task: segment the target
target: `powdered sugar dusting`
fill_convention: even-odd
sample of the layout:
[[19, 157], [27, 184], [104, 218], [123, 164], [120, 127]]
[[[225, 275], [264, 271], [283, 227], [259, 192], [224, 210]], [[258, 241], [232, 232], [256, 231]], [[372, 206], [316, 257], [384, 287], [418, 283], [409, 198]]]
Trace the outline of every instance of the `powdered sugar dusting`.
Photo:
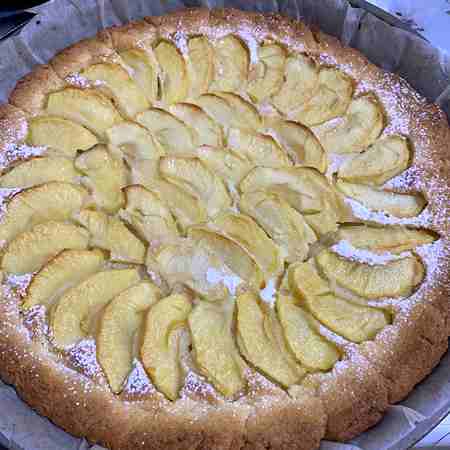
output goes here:
[[147, 375], [142, 364], [139, 360], [135, 359], [133, 362], [133, 368], [127, 380], [124, 390], [125, 394], [136, 395], [143, 395], [152, 393], [156, 392], [154, 387]]
[[68, 357], [70, 361], [76, 369], [79, 369], [82, 373], [91, 378], [102, 374], [102, 370], [97, 360], [96, 353], [96, 344], [94, 338], [88, 338], [90, 339], [85, 339], [76, 344], [68, 353]]
[[276, 286], [276, 282], [274, 279], [270, 279], [267, 283], [264, 289], [260, 290], [260, 298], [272, 308], [275, 306], [276, 298], [277, 287]]
[[66, 77], [66, 81], [67, 83], [80, 88], [86, 88], [90, 86], [90, 83], [88, 79], [82, 76], [78, 73], [73, 73]]
[[8, 145], [4, 151], [0, 152], [0, 168], [3, 169], [11, 164], [16, 161], [30, 158], [34, 156], [38, 156], [44, 153], [46, 149], [46, 147], [29, 146], [25, 144], [16, 145], [12, 144]]

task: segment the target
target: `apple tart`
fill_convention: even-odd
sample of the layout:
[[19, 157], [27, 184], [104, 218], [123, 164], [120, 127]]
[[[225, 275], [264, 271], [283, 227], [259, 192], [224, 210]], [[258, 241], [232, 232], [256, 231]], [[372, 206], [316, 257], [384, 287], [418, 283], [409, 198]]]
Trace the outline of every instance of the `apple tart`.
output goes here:
[[36, 410], [66, 430], [112, 449], [316, 449], [322, 439], [346, 441], [378, 423], [389, 406], [401, 400], [434, 368], [446, 351], [449, 332], [449, 168], [446, 155], [450, 132], [443, 112], [416, 93], [405, 81], [370, 64], [362, 55], [327, 35], [282, 16], [227, 10], [190, 9], [103, 30], [95, 37], [74, 44], [20, 80], [0, 112], [1, 188], [3, 203], [0, 222], [2, 293], [0, 305], [0, 375]]

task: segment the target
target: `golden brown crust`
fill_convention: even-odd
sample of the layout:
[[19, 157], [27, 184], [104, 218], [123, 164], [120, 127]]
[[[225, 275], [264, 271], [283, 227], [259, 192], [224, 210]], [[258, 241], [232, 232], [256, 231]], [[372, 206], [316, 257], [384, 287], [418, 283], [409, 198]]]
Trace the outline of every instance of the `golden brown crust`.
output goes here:
[[28, 127], [25, 112], [10, 104], [0, 105], [0, 152], [6, 151], [11, 146], [23, 142], [26, 137]]
[[143, 20], [138, 21], [134, 21], [121, 26], [116, 26], [105, 30], [111, 37], [112, 45], [116, 51], [120, 52], [128, 49], [137, 48], [150, 49], [157, 36], [157, 28], [153, 25]]

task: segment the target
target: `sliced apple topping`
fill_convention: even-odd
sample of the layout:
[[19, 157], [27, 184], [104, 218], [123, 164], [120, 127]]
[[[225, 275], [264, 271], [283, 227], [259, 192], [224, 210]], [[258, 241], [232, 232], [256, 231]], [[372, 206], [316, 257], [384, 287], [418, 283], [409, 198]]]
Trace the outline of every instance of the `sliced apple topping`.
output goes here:
[[285, 152], [275, 140], [272, 136], [239, 128], [230, 128], [227, 139], [229, 147], [237, 153], [245, 156], [256, 165], [263, 165], [269, 167], [280, 167], [291, 166], [292, 163]]
[[100, 63], [91, 65], [81, 72], [80, 75], [90, 81], [107, 96], [111, 96], [114, 102], [123, 115], [133, 118], [138, 113], [148, 108], [150, 104], [139, 87], [124, 68], [117, 64], [107, 63]]
[[161, 70], [160, 76], [161, 84], [161, 98], [164, 103], [170, 104], [182, 101], [185, 99], [188, 93], [189, 85], [185, 60], [180, 52], [175, 45], [170, 42], [162, 41], [154, 49], [155, 55]]
[[76, 212], [80, 210], [88, 195], [87, 191], [80, 186], [68, 183], [58, 182], [49, 182], [20, 192], [12, 197], [12, 199], [8, 202], [6, 211], [0, 222], [0, 243], [7, 243], [20, 233], [25, 231], [38, 224], [49, 221], [63, 221], [68, 219]]
[[160, 293], [157, 287], [145, 280], [122, 292], [107, 305], [99, 321], [99, 329], [96, 340], [97, 348], [97, 357], [100, 365], [104, 371], [113, 393], [121, 393], [125, 382], [133, 367], [133, 350], [135, 337], [139, 329], [144, 322], [144, 313], [160, 299]]
[[381, 185], [390, 179], [404, 171], [408, 166], [410, 158], [410, 153], [407, 140], [400, 136], [394, 135], [377, 141], [367, 150], [363, 153], [357, 155], [352, 158], [345, 161], [339, 168], [338, 177], [347, 181], [365, 184], [370, 184]]
[[84, 181], [87, 186], [92, 189], [95, 202], [102, 208], [111, 213], [115, 212], [124, 204], [124, 197], [121, 188], [127, 184], [127, 172], [122, 159], [114, 156], [108, 152], [105, 146], [99, 145], [90, 150], [83, 153], [75, 160], [75, 167], [87, 176]]
[[319, 71], [315, 62], [307, 56], [300, 54], [288, 56], [286, 62], [284, 78], [284, 82], [279, 91], [272, 98], [273, 103], [282, 113], [287, 113], [299, 108], [299, 105], [304, 104], [314, 96], [318, 88]]
[[376, 141], [383, 129], [384, 125], [384, 117], [382, 107], [379, 101], [371, 94], [366, 94], [352, 100], [342, 121], [338, 123], [335, 127], [328, 129], [319, 135], [319, 139], [325, 150], [331, 153], [344, 153], [361, 152], [367, 148]]
[[261, 118], [255, 106], [249, 102], [245, 100], [240, 96], [234, 93], [229, 92], [225, 92], [215, 91], [214, 94], [226, 100], [234, 111], [235, 116], [238, 121], [239, 119], [240, 126], [257, 130], [261, 127], [262, 123]]
[[160, 161], [160, 172], [163, 177], [182, 188], [205, 204], [209, 216], [212, 217], [222, 210], [231, 206], [231, 199], [222, 179], [209, 170], [205, 164], [198, 158], [184, 157], [163, 157]]
[[317, 240], [316, 235], [306, 222], [301, 214], [291, 207], [287, 202], [277, 195], [266, 191], [245, 192], [241, 197], [239, 205], [242, 211], [252, 217], [258, 223], [280, 248], [283, 256], [287, 262], [300, 261], [305, 260], [308, 254], [310, 244]]
[[326, 339], [318, 332], [320, 324], [306, 311], [298, 305], [292, 297], [282, 295], [278, 295], [276, 302], [277, 313], [285, 335], [288, 347], [302, 365], [311, 370], [317, 370], [326, 371], [332, 368], [340, 356], [339, 352], [335, 345]]
[[284, 262], [279, 249], [251, 217], [244, 214], [236, 214], [228, 213], [217, 216], [214, 220], [213, 224], [222, 234], [238, 243], [247, 253], [251, 255], [268, 279], [280, 275], [284, 267]]
[[119, 54], [122, 60], [132, 71], [133, 78], [147, 99], [151, 104], [157, 100], [158, 96], [158, 72], [159, 70], [157, 62], [153, 55], [142, 49], [134, 48], [120, 52]]
[[250, 73], [247, 91], [251, 98], [256, 102], [260, 102], [266, 100], [279, 91], [284, 81], [284, 77], [287, 52], [285, 48], [278, 44], [272, 43], [267, 43], [258, 48], [258, 62], [255, 67]]
[[223, 142], [223, 135], [220, 126], [198, 106], [190, 103], [178, 103], [171, 106], [169, 109], [172, 114], [196, 131], [195, 141], [195, 145], [201, 145], [220, 146]]
[[189, 53], [188, 64], [187, 66], [190, 84], [190, 91], [189, 95], [191, 98], [195, 98], [203, 93], [208, 91], [210, 85], [213, 79], [214, 73], [214, 52], [208, 38], [204, 36], [196, 36], [189, 39], [188, 44]]
[[370, 299], [374, 299], [386, 297], [396, 297], [409, 295], [413, 290], [424, 278], [424, 267], [418, 258], [413, 256], [391, 261], [383, 265], [377, 265], [371, 266], [367, 264], [347, 259], [339, 256], [335, 253], [327, 250], [320, 252], [316, 259], [319, 266], [327, 277], [335, 281], [341, 286], [348, 289], [358, 295]]
[[123, 120], [113, 105], [109, 98], [98, 91], [93, 89], [65, 88], [67, 89], [49, 94], [47, 106], [47, 113], [50, 115], [59, 116], [65, 119], [72, 120], [84, 126], [102, 138], [106, 130], [116, 124]]
[[374, 227], [363, 225], [344, 225], [339, 228], [338, 239], [349, 242], [353, 247], [366, 249], [376, 253], [389, 252], [397, 254], [406, 251], [411, 250], [418, 246], [429, 244], [437, 240], [431, 233], [425, 230], [408, 228], [401, 226], [394, 226]]
[[382, 310], [353, 303], [331, 293], [328, 283], [320, 277], [314, 267], [309, 263], [297, 263], [289, 268], [289, 284], [294, 293], [303, 301], [306, 307], [316, 319], [336, 333], [353, 342], [360, 343], [374, 338], [379, 331], [389, 324], [389, 314]]
[[232, 316], [207, 303], [200, 303], [193, 310], [189, 316], [188, 321], [192, 339], [194, 358], [202, 374], [226, 397], [233, 397], [246, 386], [243, 374], [245, 364], [238, 352], [232, 333]]
[[65, 249], [86, 249], [89, 242], [89, 235], [86, 230], [75, 225], [62, 222], [55, 222], [51, 221], [36, 225], [30, 231], [26, 231], [18, 235], [7, 247], [2, 258], [2, 268], [8, 272], [18, 274], [33, 272], [39, 269], [52, 258]]
[[179, 345], [180, 337], [179, 330], [186, 325], [187, 320], [192, 308], [189, 300], [185, 295], [174, 294], [161, 300], [150, 309], [145, 321], [143, 343], [141, 349], [141, 355], [144, 368], [156, 387], [160, 391], [171, 400], [176, 400], [183, 383], [183, 374], [180, 362], [180, 354]]
[[53, 336], [53, 344], [60, 349], [67, 349], [87, 336], [94, 334], [96, 322], [98, 315], [107, 304], [121, 292], [139, 282], [140, 278], [137, 269], [119, 269], [99, 272], [89, 277], [81, 283], [65, 292], [50, 312], [50, 323]]
[[120, 219], [108, 215], [103, 212], [85, 209], [76, 215], [76, 220], [88, 230], [91, 235], [90, 245], [95, 246], [110, 252], [110, 257], [112, 261], [133, 263], [136, 264], [143, 264], [146, 249], [143, 243], [125, 226]]
[[288, 121], [281, 120], [271, 123], [270, 125], [280, 143], [286, 150], [293, 161], [297, 165], [316, 168], [320, 172], [325, 173], [327, 166], [327, 157], [319, 141], [312, 131], [298, 123], [293, 121]]
[[295, 360], [286, 346], [282, 330], [273, 310], [266, 307], [254, 293], [248, 292], [238, 296], [236, 301], [237, 307], [237, 340], [240, 351], [247, 361], [261, 371], [264, 375], [285, 387], [288, 387], [298, 382], [304, 375], [305, 371]]
[[132, 229], [143, 239], [149, 243], [151, 250], [166, 244], [176, 242], [178, 235], [177, 226], [167, 205], [154, 192], [150, 191], [139, 185], [132, 185], [124, 188], [124, 192], [126, 199], [126, 203], [125, 208], [119, 211], [120, 217], [127, 222]]
[[239, 127], [241, 124], [240, 119], [228, 101], [218, 95], [211, 93], [204, 94], [195, 99], [195, 104], [204, 110], [210, 117], [224, 128], [228, 128], [232, 126]]
[[351, 78], [338, 69], [329, 67], [324, 67], [319, 71], [317, 92], [292, 115], [302, 123], [308, 126], [317, 125], [337, 117], [344, 115], [348, 108], [352, 98], [353, 92], [353, 82]]
[[78, 175], [75, 169], [72, 161], [64, 157], [34, 157], [30, 159], [14, 166], [8, 171], [0, 177], [0, 188], [30, 187], [51, 181], [70, 182], [75, 182]]
[[78, 284], [101, 269], [105, 261], [103, 253], [99, 250], [64, 250], [52, 259], [35, 275], [27, 289], [26, 294], [23, 300], [22, 308], [27, 310], [37, 305], [43, 305], [48, 308], [52, 305], [58, 295], [68, 288]]
[[215, 69], [214, 80], [211, 86], [211, 90], [216, 91], [222, 91], [235, 92], [244, 88], [247, 81], [250, 59], [248, 50], [244, 43], [238, 38], [232, 35], [228, 35], [215, 42], [214, 49], [214, 65]]
[[193, 129], [191, 129], [182, 121], [163, 109], [155, 108], [149, 110], [141, 113], [136, 116], [136, 121], [149, 130], [156, 138], [168, 154], [191, 154], [193, 150], [194, 144], [196, 137]]
[[394, 216], [401, 217], [413, 217], [418, 215], [426, 207], [426, 199], [420, 194], [407, 194], [381, 190], [364, 185], [350, 183], [339, 180], [336, 185], [339, 190], [346, 196], [355, 200], [367, 208], [372, 210], [385, 212]]
[[34, 146], [46, 146], [64, 156], [71, 158], [75, 157], [77, 150], [84, 151], [92, 147], [98, 143], [96, 136], [92, 132], [75, 122], [58, 117], [46, 116], [39, 116], [28, 119], [28, 135], [26, 140], [29, 145]]

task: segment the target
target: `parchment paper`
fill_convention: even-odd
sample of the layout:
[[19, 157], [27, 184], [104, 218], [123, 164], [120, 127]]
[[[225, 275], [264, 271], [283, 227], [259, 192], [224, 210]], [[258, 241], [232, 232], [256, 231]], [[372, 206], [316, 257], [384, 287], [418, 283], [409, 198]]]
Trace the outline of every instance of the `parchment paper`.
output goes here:
[[[124, 0], [51, 0], [40, 12], [19, 34], [0, 44], [0, 101], [5, 101], [17, 80], [31, 70], [35, 63], [45, 63], [59, 50], [83, 38], [93, 35], [103, 27], [122, 23], [148, 15], [160, 15], [175, 9], [190, 6], [224, 7], [231, 6], [246, 10], [273, 11], [292, 16], [320, 26], [324, 31], [340, 38], [344, 43], [359, 49], [375, 63], [384, 68], [397, 72], [430, 100], [439, 103], [450, 118], [450, 57], [414, 35], [392, 27], [362, 10], [350, 7], [346, 0]], [[375, 427], [347, 444], [323, 442], [321, 450], [397, 450], [407, 448], [420, 438], [450, 410], [450, 354], [447, 354], [433, 373], [419, 385], [401, 405], [391, 406], [383, 420]], [[18, 399], [13, 388], [0, 382], [0, 443], [14, 450], [102, 450], [99, 446], [90, 447], [85, 441], [72, 437], [38, 415]]]

